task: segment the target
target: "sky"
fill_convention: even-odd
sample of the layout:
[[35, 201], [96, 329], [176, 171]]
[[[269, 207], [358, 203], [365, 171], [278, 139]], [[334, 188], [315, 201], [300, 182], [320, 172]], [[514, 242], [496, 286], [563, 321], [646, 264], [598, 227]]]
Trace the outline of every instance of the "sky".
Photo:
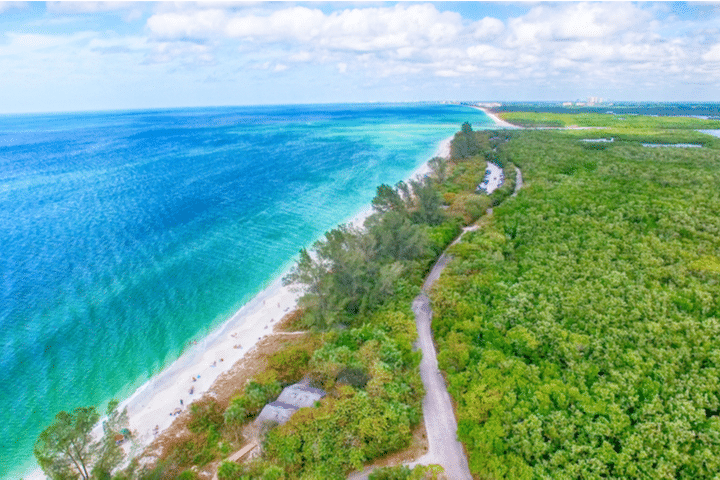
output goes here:
[[210, 106], [329, 103], [441, 101], [577, 101], [593, 96], [612, 101], [720, 101], [720, 3], [622, 2], [356, 2], [198, 2], [0, 2], [0, 113], [51, 112]]

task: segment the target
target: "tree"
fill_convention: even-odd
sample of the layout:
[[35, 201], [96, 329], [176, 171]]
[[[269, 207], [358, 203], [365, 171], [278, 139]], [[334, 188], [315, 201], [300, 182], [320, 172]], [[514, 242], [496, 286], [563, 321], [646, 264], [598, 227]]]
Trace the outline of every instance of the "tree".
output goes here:
[[424, 227], [413, 223], [405, 216], [395, 212], [389, 212], [380, 217], [372, 219], [369, 225], [369, 232], [375, 238], [377, 256], [381, 259], [390, 261], [405, 260], [412, 260], [420, 257], [426, 253], [428, 242]]
[[412, 216], [414, 221], [431, 225], [439, 225], [444, 219], [444, 214], [441, 207], [443, 202], [442, 198], [440, 194], [433, 184], [432, 180], [426, 178], [421, 180], [411, 180], [410, 182], [412, 189], [415, 206]]
[[78, 475], [84, 480], [91, 478], [109, 478], [111, 472], [122, 460], [124, 453], [115, 441], [115, 436], [128, 428], [128, 417], [126, 408], [121, 412], [117, 411], [118, 401], [112, 400], [108, 405], [107, 418], [103, 423], [104, 434], [100, 439], [94, 440], [92, 430], [99, 420], [99, 415], [95, 407], [78, 407], [71, 413], [62, 411], [57, 414], [53, 423], [41, 432], [35, 444], [34, 455], [46, 475], [54, 480], [77, 479]]
[[451, 145], [451, 156], [455, 159], [462, 159], [470, 157], [476, 154], [478, 150], [478, 144], [471, 126], [468, 122], [464, 122], [459, 133], [457, 132]]
[[341, 226], [326, 233], [325, 238], [314, 243], [312, 253], [303, 250], [298, 262], [284, 279], [285, 284], [299, 283], [306, 286], [306, 293], [301, 300], [309, 308], [315, 325], [324, 328], [336, 322], [338, 314], [353, 314], [366, 311], [374, 305], [374, 288], [377, 283], [381, 266], [375, 259], [375, 242], [374, 238], [346, 225]]
[[445, 181], [447, 174], [447, 162], [444, 158], [440, 157], [433, 157], [428, 163], [428, 164], [436, 178], [439, 183], [443, 183]]
[[403, 199], [398, 191], [386, 184], [378, 186], [376, 195], [372, 201], [373, 208], [378, 212], [382, 213], [390, 211], [401, 212], [405, 212], [405, 205]]
[[97, 458], [93, 466], [92, 476], [97, 478], [104, 477], [109, 478], [112, 470], [122, 461], [124, 454], [123, 450], [116, 444], [115, 437], [118, 434], [124, 434], [123, 430], [127, 431], [129, 426], [129, 421], [127, 407], [121, 411], [117, 410], [119, 402], [116, 400], [111, 400], [108, 405], [106, 413], [108, 418], [103, 422], [104, 437], [96, 444], [97, 450]]
[[57, 414], [53, 423], [41, 432], [35, 444], [34, 454], [44, 473], [54, 480], [62, 480], [80, 477], [84, 480], [90, 479], [90, 468], [97, 449], [92, 440], [91, 430], [99, 419], [99, 415], [94, 407], [78, 407], [71, 413], [62, 411]]

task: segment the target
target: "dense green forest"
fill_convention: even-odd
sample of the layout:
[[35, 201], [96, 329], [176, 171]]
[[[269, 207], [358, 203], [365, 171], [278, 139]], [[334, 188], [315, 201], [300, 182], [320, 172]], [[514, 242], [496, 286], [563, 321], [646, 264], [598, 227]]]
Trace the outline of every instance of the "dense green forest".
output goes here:
[[[717, 478], [720, 462], [720, 141], [687, 128], [720, 128], [714, 124], [690, 119], [513, 113], [502, 115], [507, 121], [532, 125], [554, 122], [559, 125], [601, 124], [604, 130], [517, 130], [503, 147], [504, 155], [522, 169], [526, 184], [520, 194], [495, 209], [485, 228], [464, 236], [464, 241], [450, 250], [455, 258], [432, 292], [435, 333], [440, 362], [456, 405], [460, 437], [468, 453], [471, 470], [477, 478]], [[703, 148], [646, 148], [640, 142], [701, 143]], [[614, 143], [585, 143], [581, 139], [613, 137]]]

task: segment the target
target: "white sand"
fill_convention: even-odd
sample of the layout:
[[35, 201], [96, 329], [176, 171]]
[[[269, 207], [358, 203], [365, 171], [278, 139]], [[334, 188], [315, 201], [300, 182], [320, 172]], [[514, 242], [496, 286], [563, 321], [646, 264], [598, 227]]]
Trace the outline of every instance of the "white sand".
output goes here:
[[[172, 364], [143, 385], [130, 397], [121, 403], [119, 409], [128, 408], [130, 428], [134, 436], [131, 455], [139, 454], [156, 436], [155, 425], [160, 433], [170, 426], [177, 416], [171, 414], [177, 409], [185, 410], [192, 401], [201, 398], [221, 374], [227, 371], [249, 351], [260, 339], [273, 331], [272, 326], [297, 306], [299, 294], [282, 285], [281, 278], [260, 293], [238, 311], [230, 319], [200, 342], [194, 345]], [[46, 478], [39, 469], [24, 478], [30, 480]], [[99, 435], [103, 432], [98, 425], [93, 433]]]
[[[264, 337], [273, 332], [273, 326], [283, 317], [297, 307], [300, 294], [281, 284], [284, 274], [245, 305], [226, 322], [201, 341], [194, 345], [174, 362], [139, 388], [127, 399], [120, 404], [119, 409], [127, 407], [131, 431], [134, 435], [134, 443], [131, 454], [138, 454], [153, 441], [156, 436], [170, 426], [176, 417], [173, 413], [178, 408], [184, 411], [193, 401], [202, 397], [221, 374], [227, 371]], [[360, 228], [368, 216], [374, 212], [369, 205], [346, 222]], [[434, 156], [450, 157], [450, 143], [453, 137], [449, 137], [440, 143]], [[409, 178], [418, 178], [428, 174], [430, 169], [426, 161], [412, 173]], [[30, 480], [38, 480], [46, 478], [39, 468], [23, 478]], [[99, 435], [101, 431], [99, 425], [94, 432]], [[193, 393], [188, 393], [192, 387]]]
[[496, 115], [492, 113], [485, 108], [477, 106], [472, 107], [480, 110], [493, 120], [498, 127], [511, 129], [515, 129], [522, 128], [503, 120]]
[[263, 337], [273, 332], [272, 325], [296, 307], [300, 294], [282, 285], [281, 279], [277, 279], [274, 283], [260, 293], [238, 311], [233, 317], [203, 340], [192, 347], [171, 365], [140, 388], [127, 400], [121, 404], [121, 408], [127, 405], [131, 430], [137, 434], [136, 441], [143, 445], [149, 444], [154, 438], [153, 429], [157, 424], [159, 432], [170, 426], [176, 416], [170, 414], [178, 408], [185, 409], [193, 400], [201, 398], [219, 376], [227, 371], [249, 351]]

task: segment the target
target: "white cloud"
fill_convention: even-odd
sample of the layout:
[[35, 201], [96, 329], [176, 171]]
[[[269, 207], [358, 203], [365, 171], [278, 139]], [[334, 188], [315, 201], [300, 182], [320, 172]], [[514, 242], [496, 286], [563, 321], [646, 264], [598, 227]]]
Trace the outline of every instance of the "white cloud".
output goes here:
[[106, 12], [122, 10], [127, 10], [139, 7], [139, 4], [135, 2], [110, 1], [106, 2], [100, 1], [51, 1], [46, 3], [47, 10], [52, 13], [91, 13]]
[[148, 19], [147, 26], [154, 35], [166, 39], [227, 37], [258, 42], [289, 42], [297, 45], [320, 46], [333, 50], [372, 51], [445, 44], [455, 41], [464, 28], [461, 16], [452, 12], [439, 12], [433, 5], [400, 5], [390, 8], [376, 8], [348, 9], [326, 14], [319, 10], [300, 6], [285, 8], [266, 15], [247, 14], [242, 12], [236, 14], [218, 9], [158, 13]]
[[301, 51], [293, 54], [288, 57], [289, 60], [295, 62], [308, 62], [314, 59], [315, 57], [314, 55], [307, 51]]
[[146, 63], [168, 63], [178, 61], [183, 65], [187, 66], [208, 65], [214, 65], [216, 60], [209, 47], [205, 45], [201, 45], [191, 42], [175, 41], [173, 42], [160, 42], [154, 45], [151, 53], [147, 55]]
[[480, 39], [493, 39], [500, 35], [505, 29], [504, 23], [498, 19], [490, 17], [486, 17], [476, 22], [474, 26], [474, 37]]
[[147, 21], [147, 26], [154, 35], [163, 39], [206, 38], [210, 32], [217, 31], [222, 31], [227, 23], [226, 12], [218, 9], [208, 9], [195, 12], [191, 14], [183, 12], [172, 12], [152, 15]]
[[714, 45], [702, 55], [702, 59], [707, 62], [720, 62], [720, 43]]
[[533, 8], [527, 15], [509, 20], [510, 44], [514, 46], [532, 46], [544, 41], [598, 38], [610, 38], [611, 36], [647, 21], [649, 17], [648, 13], [632, 4], [615, 2], [605, 3], [569, 3], [549, 6], [543, 5]]
[[5, 53], [26, 54], [33, 51], [38, 51], [42, 50], [47, 51], [59, 47], [69, 47], [73, 44], [77, 44], [89, 40], [97, 35], [93, 32], [80, 32], [70, 35], [21, 34], [9, 32], [5, 34], [9, 40], [9, 44], [0, 47], [0, 54]]
[[566, 47], [561, 49], [560, 55], [572, 60], [589, 60], [596, 61], [610, 59], [617, 53], [615, 47], [598, 41], [582, 41], [569, 43]]
[[46, 8], [48, 12], [57, 15], [80, 14], [95, 14], [109, 12], [115, 12], [121, 15], [124, 20], [128, 22], [134, 21], [140, 19], [147, 4], [143, 2], [107, 1], [109, 2], [97, 1], [52, 1], [46, 3]]
[[435, 74], [439, 77], [458, 77], [462, 75], [461, 73], [455, 70], [445, 69], [441, 70], [438, 70]]
[[467, 54], [471, 59], [475, 59], [489, 61], [501, 61], [506, 60], [509, 56], [509, 52], [500, 48], [486, 44], [482, 44], [480, 45], [473, 45], [467, 49]]
[[16, 1], [0, 1], [0, 13], [3, 13], [12, 9], [24, 9], [28, 7], [28, 2]]

